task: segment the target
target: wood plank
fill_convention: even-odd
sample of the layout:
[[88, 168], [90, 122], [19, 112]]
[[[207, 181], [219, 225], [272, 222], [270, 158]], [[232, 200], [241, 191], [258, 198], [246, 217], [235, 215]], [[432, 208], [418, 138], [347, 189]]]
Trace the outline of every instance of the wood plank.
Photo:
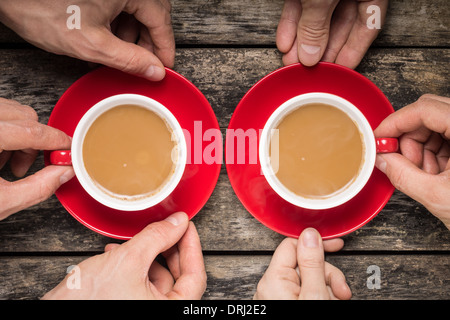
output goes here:
[[[188, 49], [180, 50], [176, 62], [175, 70], [185, 75], [203, 92], [210, 102], [215, 112], [221, 127], [227, 127], [235, 108], [245, 93], [258, 81], [266, 75], [282, 66], [280, 53], [274, 49], [258, 49]], [[450, 89], [448, 85], [448, 62], [450, 58], [450, 50], [446, 49], [371, 49], [356, 70], [373, 82], [381, 89], [391, 102], [396, 110], [417, 100], [422, 94], [431, 93], [446, 96], [450, 95]]]
[[[247, 91], [264, 76], [282, 66], [280, 53], [275, 49], [241, 48], [232, 49], [204, 48], [202, 49], [181, 49], [177, 51], [175, 70], [189, 79], [203, 92], [213, 108], [222, 128], [226, 128], [236, 106]], [[424, 93], [431, 93], [446, 96], [450, 95], [448, 63], [450, 56], [450, 49], [371, 49], [356, 70], [375, 83], [385, 94], [396, 109], [413, 102]], [[10, 99], [15, 99], [23, 103], [32, 105], [38, 112], [42, 122], [47, 122], [52, 107], [71, 84], [89, 70], [86, 63], [74, 59], [54, 55], [38, 50], [25, 50], [1, 50], [0, 63], [2, 76], [0, 80], [0, 96]]]
[[[343, 271], [353, 294], [352, 299], [356, 300], [367, 299], [387, 299], [391, 300], [410, 299], [448, 299], [450, 295], [450, 280], [448, 274], [448, 267], [450, 263], [450, 255], [413, 255], [330, 255], [326, 257], [328, 261]], [[69, 266], [79, 263], [88, 257], [61, 256], [63, 257], [1, 257], [0, 262], [0, 299], [38, 299], [55, 286], [63, 279]], [[208, 278], [206, 291], [202, 299], [207, 300], [247, 300], [252, 299], [258, 283], [270, 262], [271, 255], [239, 255], [233, 256], [205, 255], [205, 264]], [[368, 266], [379, 266], [380, 272], [380, 289], [368, 289], [367, 280], [373, 273], [367, 273]]]
[[[2, 240], [1, 252], [88, 252], [102, 250], [107, 243], [120, 241], [102, 236], [86, 228], [69, 215], [54, 196], [43, 203], [16, 214], [0, 223], [0, 236]], [[343, 251], [361, 250], [374, 251], [384, 250], [393, 251], [434, 250], [441, 251], [450, 249], [450, 234], [444, 226], [422, 206], [401, 193], [397, 192], [377, 217], [360, 229], [344, 237], [345, 245]], [[221, 175], [217, 186], [207, 204], [193, 220], [197, 227], [202, 244], [203, 249], [207, 251], [257, 251], [274, 250], [284, 237], [261, 224], [241, 204], [232, 189], [226, 176]]]
[[[186, 76], [202, 91], [210, 102], [220, 122], [221, 128], [226, 128], [236, 105], [248, 89], [262, 77], [281, 65], [279, 53], [273, 49], [218, 49], [182, 49], [178, 51], [175, 70]], [[39, 50], [0, 50], [0, 96], [32, 105], [39, 113], [41, 122], [46, 123], [53, 106], [66, 89], [78, 78], [89, 70], [86, 63], [65, 57], [52, 55]], [[364, 60], [359, 70], [382, 89], [397, 109], [417, 99], [421, 94], [429, 92], [449, 96], [447, 63], [450, 53], [449, 49], [372, 49]], [[61, 206], [56, 198], [52, 198], [46, 202], [15, 215], [0, 223], [0, 232], [3, 252], [61, 252], [101, 250], [111, 240], [96, 234], [76, 222]], [[382, 212], [365, 227], [345, 237], [347, 250], [450, 250], [450, 232], [424, 208], [401, 193], [397, 192]], [[229, 183], [224, 169], [211, 199], [195, 218], [205, 250], [273, 250], [284, 237], [263, 226], [248, 213], [238, 200]], [[40, 157], [30, 172], [35, 172], [44, 166]], [[1, 176], [12, 180], [11, 175], [3, 169]]]
[[[283, 4], [283, 0], [260, 0], [244, 1], [234, 0], [216, 1], [194, 0], [177, 0], [173, 2], [172, 21], [177, 45], [226, 45], [275, 46], [275, 36]], [[414, 46], [426, 47], [431, 46], [450, 46], [449, 29], [450, 9], [446, 0], [436, 0], [431, 2], [426, 0], [396, 0], [390, 2], [389, 9], [385, 25], [374, 45], [395, 47]], [[23, 43], [24, 41], [13, 32], [4, 26], [0, 24], [0, 43]]]

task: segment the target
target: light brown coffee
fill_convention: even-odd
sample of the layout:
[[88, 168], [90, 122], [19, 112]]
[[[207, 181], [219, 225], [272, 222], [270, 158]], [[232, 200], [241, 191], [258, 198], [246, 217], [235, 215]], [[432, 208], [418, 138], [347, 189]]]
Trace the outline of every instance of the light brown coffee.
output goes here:
[[283, 185], [298, 195], [309, 198], [326, 197], [344, 188], [355, 179], [363, 163], [363, 144], [361, 135], [356, 124], [342, 111], [335, 107], [324, 104], [308, 104], [293, 111], [283, 118], [277, 128], [279, 132], [279, 167], [276, 176]]
[[149, 194], [159, 189], [173, 173], [174, 167], [171, 156], [172, 149], [176, 146], [171, 137], [172, 132], [164, 120], [155, 113], [143, 107], [132, 105], [121, 105], [109, 110], [98, 117], [90, 127], [85, 137], [83, 145], [83, 159], [86, 170], [92, 179], [98, 184], [111, 193], [118, 195], [132, 196]]

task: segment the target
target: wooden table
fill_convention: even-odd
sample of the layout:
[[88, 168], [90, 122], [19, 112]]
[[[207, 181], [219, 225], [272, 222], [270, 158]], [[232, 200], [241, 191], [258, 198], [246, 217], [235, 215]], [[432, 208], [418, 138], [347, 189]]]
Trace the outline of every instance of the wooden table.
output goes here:
[[[281, 57], [275, 46], [275, 35], [283, 1], [263, 0], [238, 1], [173, 0], [173, 22], [177, 46], [175, 70], [189, 79], [203, 92], [215, 111], [221, 128], [226, 129], [236, 106], [249, 88], [265, 75], [282, 66]], [[344, 272], [353, 293], [353, 299], [450, 299], [450, 232], [421, 205], [400, 192], [395, 192], [388, 204], [376, 218], [362, 228], [343, 238], [346, 244], [341, 252], [326, 255], [326, 259]], [[450, 28], [450, 8], [448, 0], [391, 0], [386, 26], [357, 70], [378, 85], [397, 109], [411, 103], [425, 93], [449, 96]], [[0, 299], [37, 299], [60, 282], [65, 275], [67, 267], [103, 251], [105, 244], [116, 241], [92, 232], [72, 218], [53, 195], [49, 200], [14, 215], [0, 223]], [[223, 167], [216, 187], [209, 201], [194, 220], [201, 238], [208, 278], [208, 285], [203, 299], [251, 299], [276, 247], [284, 237], [263, 226], [243, 207], [234, 193]], [[0, 25], [0, 96], [33, 106], [38, 111], [41, 122], [46, 123], [53, 107], [64, 92], [73, 82], [90, 70], [87, 64], [67, 57], [54, 55], [34, 48], [5, 27]], [[372, 265], [380, 267], [381, 289], [369, 289], [367, 285], [367, 268]], [[44, 166], [41, 155], [32, 168], [31, 174]], [[0, 175], [9, 180], [13, 179], [8, 169], [3, 169]]]

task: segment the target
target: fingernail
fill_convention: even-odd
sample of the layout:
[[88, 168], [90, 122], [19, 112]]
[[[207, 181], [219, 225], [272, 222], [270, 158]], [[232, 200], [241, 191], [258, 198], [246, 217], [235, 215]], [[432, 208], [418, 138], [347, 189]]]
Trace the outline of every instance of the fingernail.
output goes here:
[[315, 248], [319, 247], [319, 235], [317, 231], [311, 228], [307, 228], [309, 229], [305, 229], [302, 234], [302, 242], [305, 247], [310, 248]]
[[60, 184], [62, 185], [64, 184], [73, 178], [75, 174], [74, 175], [74, 170], [71, 168], [70, 167], [60, 178]]
[[317, 54], [320, 50], [320, 46], [315, 46], [311, 45], [301, 44], [301, 47], [307, 54], [312, 55], [317, 55]]
[[383, 157], [381, 155], [377, 155], [376, 159], [376, 163], [375, 164], [378, 169], [384, 173], [386, 173], [386, 170], [387, 164]]
[[145, 77], [151, 80], [156, 81], [162, 80], [164, 78], [165, 72], [162, 68], [154, 66], [150, 66], [146, 71], [144, 74]]
[[171, 223], [172, 225], [177, 226], [179, 225], [188, 219], [187, 215], [183, 212], [179, 212], [175, 213], [166, 218], [165, 221], [167, 221]]
[[309, 66], [311, 66], [319, 62], [320, 58], [320, 54], [321, 48], [320, 46], [316, 46], [304, 44], [300, 44], [300, 52], [299, 54], [302, 64]]

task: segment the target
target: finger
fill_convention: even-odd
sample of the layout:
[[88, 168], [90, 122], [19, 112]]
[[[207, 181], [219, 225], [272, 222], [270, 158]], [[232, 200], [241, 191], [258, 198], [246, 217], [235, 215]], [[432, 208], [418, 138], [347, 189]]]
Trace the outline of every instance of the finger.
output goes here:
[[421, 98], [426, 99], [430, 99], [442, 102], [448, 104], [450, 104], [450, 97], [439, 96], [434, 94], [426, 94], [421, 97]]
[[446, 102], [442, 99], [436, 99], [435, 96], [429, 95], [424, 95], [415, 102], [391, 114], [386, 119], [385, 118], [374, 132], [376, 137], [398, 137], [405, 133], [414, 131], [424, 127], [435, 132], [442, 134], [445, 138], [450, 139], [450, 104]]
[[13, 121], [0, 121], [0, 151], [5, 150], [11, 151], [16, 150], [34, 149], [35, 150], [53, 150], [70, 148], [72, 139], [63, 132], [59, 130], [31, 120], [15, 120]]
[[297, 244], [298, 240], [291, 238], [285, 238], [279, 245], [275, 251], [273, 255], [270, 263], [268, 268], [278, 270], [285, 268], [289, 268], [294, 269], [297, 267]]
[[200, 299], [206, 289], [206, 274], [200, 240], [194, 224], [190, 222], [186, 233], [180, 241], [178, 246], [180, 257], [180, 275], [177, 279], [169, 298], [180, 299]]
[[4, 151], [0, 153], [0, 170], [2, 169], [9, 160], [13, 153], [14, 152], [8, 151]]
[[381, 154], [377, 155], [376, 167], [385, 173], [395, 187], [402, 192], [425, 205], [427, 205], [429, 199], [433, 199], [433, 192], [436, 181], [428, 174], [423, 171], [415, 165], [408, 159], [402, 155], [393, 153], [391, 154]]
[[[280, 19], [277, 30], [276, 37], [276, 43], [278, 48], [282, 53], [286, 53], [290, 51], [294, 44], [297, 34], [297, 29], [301, 14], [301, 4], [299, 0], [285, 0]], [[298, 62], [298, 57], [296, 57], [296, 62]]]
[[326, 284], [330, 287], [332, 295], [334, 298], [342, 300], [349, 300], [352, 295], [351, 290], [346, 281], [345, 276], [341, 270], [334, 266], [329, 263], [325, 263], [325, 270]]
[[298, 45], [297, 38], [296, 38], [292, 47], [287, 53], [283, 55], [282, 60], [284, 65], [288, 65], [292, 64], [297, 63], [299, 62], [298, 51]]
[[160, 0], [160, 2], [163, 6], [168, 12], [171, 12], [171, 5], [170, 0]]
[[12, 100], [8, 100], [2, 99], [0, 102], [0, 121], [19, 120], [29, 120], [38, 121], [38, 116], [35, 110], [28, 106], [22, 105], [16, 101]]
[[164, 267], [157, 262], [155, 260], [152, 264], [148, 273], [149, 277], [149, 281], [154, 285], [159, 292], [165, 295], [169, 293], [172, 289], [174, 284], [174, 279], [171, 273]]
[[301, 233], [298, 243], [298, 252], [297, 256], [301, 282], [301, 286], [300, 299], [312, 300], [321, 299], [325, 299], [329, 298], [325, 280], [325, 268], [324, 253], [322, 241], [320, 234], [314, 228], [307, 228]]
[[357, 2], [353, 0], [344, 0], [340, 1], [335, 10], [331, 22], [330, 31], [328, 43], [326, 50], [322, 58], [323, 61], [332, 62], [334, 63], [339, 53], [346, 42], [348, 38], [356, 19], [358, 13]]
[[446, 141], [448, 142], [443, 144], [443, 145], [437, 154], [437, 160], [439, 164], [440, 170], [442, 172], [446, 171], [450, 171], [450, 141]]
[[381, 0], [375, 1], [360, 1], [358, 7], [358, 15], [355, 21], [345, 44], [340, 51], [335, 62], [338, 64], [346, 66], [353, 69], [357, 67], [361, 61], [368, 49], [379, 33], [381, 29], [375, 28], [369, 28], [367, 20], [370, 16], [367, 12], [368, 6], [375, 5], [380, 8], [381, 17], [380, 28], [384, 23], [385, 17], [387, 10], [387, 1]]
[[85, 50], [89, 54], [84, 53], [80, 58], [92, 62], [101, 64], [132, 74], [140, 76], [153, 81], [159, 81], [163, 79], [165, 75], [165, 71], [164, 66], [155, 54], [135, 44], [124, 41], [112, 34], [107, 28], [100, 30], [96, 30], [95, 38], [99, 39], [91, 50]]
[[175, 41], [171, 21], [170, 6], [170, 2], [150, 1], [137, 1], [133, 2], [129, 2], [125, 10], [130, 10], [127, 12], [133, 12], [136, 19], [146, 26], [153, 42], [155, 55], [159, 58], [164, 65], [168, 67], [173, 67], [175, 56]]
[[70, 180], [74, 175], [72, 167], [56, 166], [49, 166], [34, 174], [18, 181], [12, 182], [7, 182], [3, 181], [0, 185], [0, 203], [2, 203], [2, 208], [0, 214], [0, 219], [3, 219], [12, 214], [19, 211], [41, 202], [47, 199], [54, 194], [57, 189], [64, 183]]
[[31, 166], [34, 162], [39, 152], [37, 150], [29, 149], [19, 150], [14, 152], [11, 159], [10, 165], [12, 173], [18, 178], [22, 178], [27, 172]]
[[168, 267], [174, 279], [178, 279], [180, 277], [181, 273], [180, 260], [180, 256], [178, 248], [178, 245], [175, 245], [163, 253], [162, 254], [166, 261]]
[[170, 297], [178, 299], [200, 299], [206, 289], [206, 273], [203, 258], [200, 240], [194, 224], [191, 222], [187, 231], [178, 245], [180, 257], [180, 275], [177, 279]]
[[154, 47], [153, 42], [150, 35], [148, 30], [145, 26], [141, 24], [140, 27], [140, 31], [139, 40], [137, 44], [142, 47], [146, 49], [151, 52], [154, 52]]
[[399, 139], [399, 149], [402, 155], [408, 159], [418, 167], [423, 169], [423, 164], [424, 156], [423, 158], [424, 150], [424, 144], [429, 138], [432, 134], [432, 131], [424, 127], [422, 127], [414, 131], [403, 134]]
[[150, 224], [140, 232], [118, 249], [127, 251], [128, 254], [133, 255], [133, 257], [139, 264], [139, 266], [148, 271], [148, 269], [152, 263], [160, 253], [166, 251], [177, 243], [182, 237], [188, 226], [188, 218], [186, 214], [182, 212], [178, 212], [171, 215], [164, 220]]
[[439, 162], [438, 156], [445, 146], [448, 146], [448, 144], [444, 142], [441, 135], [437, 133], [433, 132], [429, 138], [424, 145], [424, 149], [423, 170], [430, 174], [440, 174], [442, 166]]
[[111, 251], [115, 249], [120, 246], [120, 244], [112, 243], [108, 244], [105, 247], [104, 251], [106, 252]]
[[298, 49], [299, 59], [301, 63], [307, 66], [312, 66], [318, 63], [322, 57], [326, 49], [329, 37], [330, 23], [333, 12], [339, 0], [325, 1], [321, 0], [307, 1], [306, 0], [302, 2], [302, 10], [301, 17], [299, 21], [297, 35], [299, 48]]
[[0, 104], [8, 104], [17, 105], [21, 105], [21, 103], [17, 101], [12, 99], [8, 99], [1, 97], [0, 98]]
[[325, 240], [323, 242], [324, 251], [327, 252], [334, 252], [338, 251], [342, 249], [344, 245], [344, 241], [342, 239], [338, 238], [335, 239]]
[[279, 300], [298, 299], [300, 291], [300, 280], [297, 265], [297, 245], [298, 239], [289, 238], [285, 238], [278, 246], [275, 251], [268, 267], [258, 284], [254, 299], [274, 299]]

